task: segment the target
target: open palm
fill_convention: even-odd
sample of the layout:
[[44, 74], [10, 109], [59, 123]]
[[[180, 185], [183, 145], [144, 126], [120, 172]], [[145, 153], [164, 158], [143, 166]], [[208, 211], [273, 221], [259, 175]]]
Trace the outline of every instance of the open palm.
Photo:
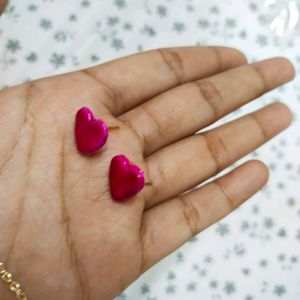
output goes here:
[[[21, 284], [30, 299], [111, 299], [116, 296], [147, 269], [202, 230], [226, 215], [266, 184], [268, 173], [266, 167], [258, 161], [248, 162], [227, 175], [200, 188], [184, 193], [220, 171], [262, 144], [288, 126], [291, 117], [288, 109], [283, 104], [274, 104], [213, 130], [195, 133], [244, 104], [266, 92], [292, 79], [294, 75], [293, 67], [285, 58], [277, 58], [249, 65], [239, 51], [223, 47], [184, 47], [149, 51], [110, 62], [88, 69], [32, 82], [1, 91], [0, 96], [0, 196], [0, 260]], [[113, 201], [109, 192], [108, 173], [111, 158], [122, 153], [144, 170], [147, 185], [137, 196], [122, 204]], [[106, 146], [93, 156], [83, 156], [77, 151], [74, 141], [74, 121], [76, 110], [86, 105], [112, 128]], [[5, 299], [14, 299], [1, 281], [0, 290]]]

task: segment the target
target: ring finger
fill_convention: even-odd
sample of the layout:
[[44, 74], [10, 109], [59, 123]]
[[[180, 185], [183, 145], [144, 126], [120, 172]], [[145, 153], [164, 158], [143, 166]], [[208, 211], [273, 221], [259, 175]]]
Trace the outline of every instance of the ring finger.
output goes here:
[[197, 134], [162, 149], [147, 158], [149, 175], [153, 182], [152, 186], [148, 189], [149, 193], [146, 197], [147, 201], [146, 208], [150, 207], [164, 200], [181, 193], [193, 187], [208, 178], [216, 174], [242, 157], [257, 148], [287, 127], [291, 120], [291, 114], [287, 107], [280, 103], [275, 103], [255, 112], [212, 130], [199, 134]]

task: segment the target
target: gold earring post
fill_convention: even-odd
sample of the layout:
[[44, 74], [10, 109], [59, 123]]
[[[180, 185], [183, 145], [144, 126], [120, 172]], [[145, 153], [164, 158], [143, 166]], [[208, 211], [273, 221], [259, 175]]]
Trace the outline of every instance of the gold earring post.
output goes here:
[[118, 126], [109, 126], [108, 129], [111, 130], [115, 130], [121, 128]]

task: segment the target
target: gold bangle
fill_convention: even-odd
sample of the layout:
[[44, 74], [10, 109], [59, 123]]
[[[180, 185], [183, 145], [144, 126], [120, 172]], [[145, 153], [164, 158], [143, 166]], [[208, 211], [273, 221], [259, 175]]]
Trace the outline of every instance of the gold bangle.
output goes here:
[[3, 263], [1, 261], [0, 264], [0, 276], [2, 280], [8, 284], [11, 291], [14, 292], [18, 300], [27, 300], [27, 297], [25, 293], [21, 288], [20, 284], [17, 282], [13, 280], [12, 274], [8, 272], [5, 268]]

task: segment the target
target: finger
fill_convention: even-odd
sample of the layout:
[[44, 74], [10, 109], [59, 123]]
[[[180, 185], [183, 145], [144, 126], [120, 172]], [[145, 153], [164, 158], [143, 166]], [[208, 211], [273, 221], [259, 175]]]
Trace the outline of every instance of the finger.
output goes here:
[[5, 8], [7, 4], [7, 0], [0, 0], [0, 15], [1, 15]]
[[264, 186], [268, 178], [268, 171], [265, 165], [258, 161], [250, 161], [221, 178], [196, 190], [195, 190], [154, 207], [146, 211], [143, 218], [142, 228], [143, 264], [143, 272], [147, 269], [180, 246], [192, 237], [209, 226], [227, 215], [249, 198]]
[[123, 113], [141, 103], [156, 95], [182, 83], [211, 75], [230, 68], [246, 63], [246, 59], [242, 53], [234, 49], [225, 47], [205, 47], [194, 46], [190, 47], [186, 47], [168, 48], [153, 50], [132, 55], [93, 67], [82, 71], [82, 72], [96, 80], [103, 88], [107, 95], [103, 100], [112, 113], [116, 115]]
[[250, 152], [256, 149], [264, 143], [287, 127], [290, 123], [291, 119], [291, 113], [287, 107], [280, 103], [276, 103], [217, 128], [209, 131], [202, 134], [198, 134], [180, 141], [157, 152], [147, 159], [149, 176], [153, 185], [150, 188], [145, 190], [148, 208], [161, 201], [169, 198], [185, 191], [193, 187], [208, 178], [216, 174]]
[[292, 79], [296, 73], [292, 65], [286, 58], [274, 58], [250, 65], [244, 65], [218, 74], [211, 77], [187, 83], [170, 90], [144, 103], [121, 116], [121, 120], [128, 122], [134, 131], [138, 133], [144, 145], [145, 155], [149, 155], [160, 148], [189, 135], [194, 133], [200, 129], [205, 127], [232, 111], [254, 99], [260, 96], [264, 93]]

